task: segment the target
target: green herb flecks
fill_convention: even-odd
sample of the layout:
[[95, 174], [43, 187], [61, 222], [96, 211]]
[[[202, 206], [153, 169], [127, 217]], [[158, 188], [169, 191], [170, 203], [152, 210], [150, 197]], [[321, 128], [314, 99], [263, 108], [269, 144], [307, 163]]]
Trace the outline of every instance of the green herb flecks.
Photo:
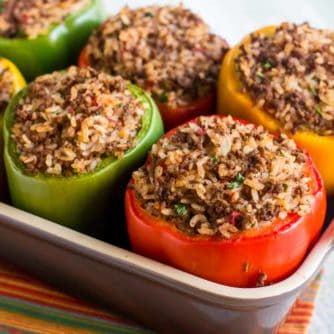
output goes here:
[[211, 159], [214, 164], [218, 164], [219, 160], [218, 159], [216, 156], [212, 156]]
[[235, 181], [228, 183], [227, 186], [228, 189], [235, 189], [240, 187], [243, 183], [245, 179], [242, 175], [243, 174], [238, 173], [235, 179]]
[[317, 113], [322, 116], [322, 110], [320, 106], [318, 104], [315, 108], [316, 113]]
[[258, 71], [257, 73], [256, 71], [256, 77], [260, 79], [260, 80], [264, 80], [265, 79], [265, 75], [263, 73]]
[[316, 97], [318, 96], [316, 89], [314, 86], [315, 85], [310, 84], [309, 87], [309, 89], [313, 96]]
[[154, 14], [151, 12], [145, 12], [144, 15], [146, 17], [154, 17]]
[[174, 205], [174, 211], [175, 211], [177, 215], [182, 216], [186, 215], [188, 211], [186, 205], [179, 203], [178, 203]]
[[274, 66], [268, 61], [267, 61], [263, 63], [263, 68], [268, 69], [270, 69]]
[[168, 102], [168, 96], [166, 92], [162, 92], [159, 96], [158, 94], [158, 98], [159, 102], [164, 103]]

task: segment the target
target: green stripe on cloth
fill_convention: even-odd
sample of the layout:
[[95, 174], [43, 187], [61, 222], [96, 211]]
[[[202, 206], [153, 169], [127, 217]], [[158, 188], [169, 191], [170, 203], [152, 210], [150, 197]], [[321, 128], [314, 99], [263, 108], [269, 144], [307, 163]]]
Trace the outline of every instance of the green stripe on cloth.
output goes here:
[[10, 326], [6, 326], [0, 325], [0, 334], [35, 334], [32, 332], [28, 331], [24, 330], [24, 331]]
[[20, 314], [38, 319], [60, 324], [64, 326], [68, 326], [79, 329], [89, 330], [93, 332], [100, 333], [134, 334], [149, 334], [153, 332], [142, 328], [125, 324], [121, 324], [114, 322], [94, 317], [80, 315], [73, 312], [63, 311], [49, 307], [41, 306], [37, 304], [11, 298], [0, 296], [0, 308], [4, 309], [10, 312]]

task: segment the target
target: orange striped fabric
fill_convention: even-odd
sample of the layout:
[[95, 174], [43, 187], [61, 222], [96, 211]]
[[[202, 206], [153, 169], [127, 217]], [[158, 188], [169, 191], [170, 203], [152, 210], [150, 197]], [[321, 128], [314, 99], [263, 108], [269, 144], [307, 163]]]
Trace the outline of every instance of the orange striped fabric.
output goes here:
[[[143, 334], [152, 332], [137, 325], [113, 313], [102, 311], [84, 302], [69, 296], [52, 288], [40, 281], [22, 273], [12, 266], [0, 263], [0, 334], [27, 334], [34, 333], [53, 334], [64, 333], [68, 334], [117, 333], [138, 333]], [[303, 334], [307, 333], [314, 309], [314, 301], [319, 287], [320, 279], [320, 274], [298, 299], [276, 334]]]
[[319, 288], [321, 277], [321, 272], [308, 287], [299, 297], [290, 311], [283, 324], [281, 325], [277, 334], [304, 334], [308, 332], [313, 314], [315, 306], [315, 299]]

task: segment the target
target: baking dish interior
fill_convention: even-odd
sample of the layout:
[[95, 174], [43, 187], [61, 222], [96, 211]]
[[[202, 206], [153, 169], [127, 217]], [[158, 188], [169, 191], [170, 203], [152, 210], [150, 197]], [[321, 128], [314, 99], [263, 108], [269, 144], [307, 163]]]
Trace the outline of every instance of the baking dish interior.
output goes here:
[[90, 235], [80, 233], [10, 206], [0, 202], [0, 223], [11, 229], [16, 229], [32, 237], [43, 239], [60, 247], [65, 248], [71, 252], [80, 254], [91, 259], [146, 278], [150, 280], [190, 294], [218, 303], [223, 302], [231, 307], [246, 308], [261, 305], [273, 305], [286, 297], [298, 291], [313, 278], [318, 271], [326, 257], [334, 247], [334, 222], [329, 221], [334, 209], [331, 205], [328, 211], [327, 223], [321, 236], [296, 272], [284, 280], [269, 286], [258, 288], [235, 288], [214, 283], [136, 254], [129, 250], [124, 224], [120, 224], [122, 214], [109, 224], [110, 229], [117, 238], [100, 237], [107, 232], [105, 225], [98, 227], [93, 231], [87, 231]]

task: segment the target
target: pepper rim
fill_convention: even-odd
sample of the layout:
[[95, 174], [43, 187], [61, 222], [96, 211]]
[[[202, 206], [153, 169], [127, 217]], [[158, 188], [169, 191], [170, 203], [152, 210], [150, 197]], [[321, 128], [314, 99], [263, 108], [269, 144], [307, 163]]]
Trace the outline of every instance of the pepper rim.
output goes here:
[[137, 86], [132, 84], [128, 84], [128, 88], [133, 96], [140, 101], [140, 104], [145, 107], [144, 110], [144, 114], [141, 120], [141, 127], [135, 138], [136, 138], [136, 144], [126, 152], [122, 158], [118, 159], [113, 156], [110, 156], [103, 158], [96, 168], [89, 172], [67, 176], [59, 175], [61, 176], [49, 175], [40, 172], [34, 175], [29, 174], [24, 172], [23, 164], [19, 162], [18, 158], [15, 152], [16, 148], [16, 144], [10, 135], [10, 130], [13, 124], [15, 118], [14, 113], [14, 108], [27, 91], [27, 87], [23, 88], [20, 92], [15, 95], [9, 104], [4, 115], [4, 125], [3, 127], [5, 139], [5, 153], [8, 153], [9, 158], [11, 159], [15, 168], [18, 172], [26, 177], [29, 177], [41, 180], [55, 180], [59, 181], [64, 179], [68, 180], [83, 179], [102, 172], [112, 164], [116, 164], [131, 155], [136, 149], [145, 139], [151, 126], [152, 120], [154, 115], [155, 105], [151, 97], [143, 90]]
[[73, 13], [70, 13], [63, 21], [56, 23], [50, 25], [48, 30], [44, 33], [33, 38], [29, 38], [28, 36], [24, 37], [15, 37], [11, 38], [0, 36], [0, 43], [3, 41], [13, 41], [17, 42], [24, 41], [32, 41], [41, 40], [46, 38], [54, 33], [54, 31], [60, 28], [68, 26], [71, 22], [74, 19], [79, 16], [80, 16], [86, 12], [95, 5], [96, 5], [98, 0], [90, 0], [90, 2], [85, 6], [79, 10]]
[[[142, 207], [139, 202], [132, 187], [133, 179], [131, 179], [127, 188], [125, 197], [129, 200], [129, 203], [131, 208], [136, 217], [148, 226], [152, 226], [156, 223], [160, 228], [169, 227], [168, 233], [171, 233], [174, 237], [184, 241], [193, 240], [197, 242], [211, 242], [222, 243], [244, 242], [248, 240], [255, 240], [268, 237], [274, 234], [278, 235], [287, 231], [294, 227], [298, 223], [303, 221], [303, 218], [308, 214], [301, 216], [295, 213], [287, 215], [289, 216], [280, 222], [271, 224], [269, 227], [262, 229], [262, 232], [257, 233], [253, 230], [247, 231], [234, 237], [227, 239], [215, 236], [194, 235], [190, 235], [181, 231], [174, 225], [160, 218], [153, 216]], [[312, 193], [315, 196], [312, 202], [312, 206], [324, 190], [324, 184], [319, 172], [316, 167], [310, 155], [306, 151], [305, 153], [307, 158], [306, 165], [310, 167], [310, 171], [314, 180], [314, 189]], [[180, 125], [182, 126], [191, 123], [196, 123], [199, 117], [198, 117]], [[245, 124], [253, 124], [246, 121], [233, 117], [233, 120]], [[164, 136], [169, 136], [176, 132], [178, 127], [167, 132]], [[224, 118], [227, 116], [221, 115], [211, 115], [210, 117]], [[271, 136], [277, 136], [277, 135], [270, 133]], [[258, 127], [258, 125], [254, 125], [254, 127]], [[149, 161], [147, 160], [145, 164]]]

